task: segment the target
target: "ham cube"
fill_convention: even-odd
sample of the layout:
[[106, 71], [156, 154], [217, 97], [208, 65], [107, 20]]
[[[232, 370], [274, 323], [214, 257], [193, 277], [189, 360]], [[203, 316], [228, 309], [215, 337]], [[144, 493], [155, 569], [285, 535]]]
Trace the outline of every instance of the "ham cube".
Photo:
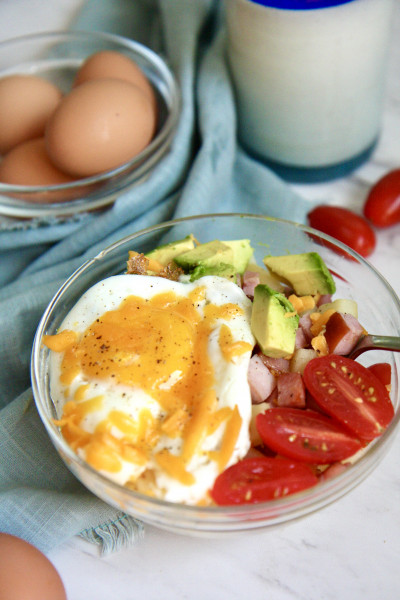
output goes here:
[[330, 303], [332, 300], [332, 295], [330, 294], [324, 294], [319, 297], [317, 304], [317, 306], [322, 306], [323, 304]]
[[246, 295], [250, 298], [254, 298], [254, 290], [256, 286], [260, 283], [260, 277], [258, 273], [250, 271], [245, 271], [242, 278], [242, 288]]
[[282, 358], [275, 358], [267, 356], [260, 352], [259, 356], [262, 361], [268, 368], [274, 376], [278, 376], [282, 373], [289, 371], [290, 363], [288, 359]]
[[311, 332], [311, 328], [313, 324], [309, 313], [306, 313], [300, 317], [299, 322], [299, 327], [304, 335], [305, 338], [309, 343], [314, 335]]
[[365, 331], [357, 319], [353, 315], [334, 312], [326, 323], [325, 337], [330, 353], [341, 355], [347, 355], [353, 349], [360, 337]]
[[306, 397], [305, 388], [302, 377], [299, 373], [291, 372], [282, 374], [277, 380], [277, 397], [275, 401], [275, 404], [280, 407], [285, 407], [304, 408], [306, 403]]
[[258, 404], [266, 400], [270, 395], [276, 385], [276, 381], [274, 376], [265, 364], [264, 364], [259, 355], [255, 354], [250, 358], [248, 373], [248, 380], [250, 388], [252, 401], [253, 404]]
[[301, 327], [298, 327], [296, 331], [295, 344], [295, 349], [304, 348], [306, 348], [309, 344], [309, 340]]

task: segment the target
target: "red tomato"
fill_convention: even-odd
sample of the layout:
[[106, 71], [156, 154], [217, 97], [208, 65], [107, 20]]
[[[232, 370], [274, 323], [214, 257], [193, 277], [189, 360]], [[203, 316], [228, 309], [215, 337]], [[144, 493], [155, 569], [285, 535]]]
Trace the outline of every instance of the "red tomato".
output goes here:
[[394, 414], [394, 410], [387, 390], [378, 378], [369, 370], [359, 363], [343, 356], [335, 355], [329, 355], [313, 359], [306, 365], [303, 375], [305, 385], [323, 411], [344, 425], [357, 436], [360, 440], [369, 441], [380, 435], [390, 422]]
[[366, 218], [370, 220], [376, 227], [387, 227], [400, 222], [400, 169], [396, 169], [388, 173], [375, 183], [370, 190], [365, 203], [363, 212]]
[[295, 408], [271, 408], [256, 416], [256, 426], [264, 443], [278, 453], [286, 457], [314, 464], [327, 464], [345, 459], [352, 455], [362, 447], [360, 442], [353, 434], [346, 430], [338, 423], [326, 416], [315, 411]]
[[388, 363], [377, 363], [369, 366], [368, 368], [383, 384], [385, 386], [389, 386], [391, 383], [391, 365]]
[[259, 458], [246, 458], [229, 467], [218, 476], [210, 493], [214, 501], [220, 505], [225, 505], [257, 503], [271, 500], [297, 492], [312, 486], [318, 482], [318, 478], [308, 465], [283, 458], [257, 457]]
[[345, 208], [336, 206], [320, 205], [313, 209], [308, 215], [309, 223], [311, 227], [331, 236], [345, 244], [360, 254], [365, 257], [369, 256], [375, 248], [376, 244], [376, 239], [374, 231], [364, 217], [353, 212]]

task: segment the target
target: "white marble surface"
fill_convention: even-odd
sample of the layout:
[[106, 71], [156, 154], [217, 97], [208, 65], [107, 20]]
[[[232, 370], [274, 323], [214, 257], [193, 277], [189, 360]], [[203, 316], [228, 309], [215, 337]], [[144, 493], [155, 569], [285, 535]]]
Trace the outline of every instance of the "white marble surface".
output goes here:
[[[147, 600], [190, 599], [209, 599], [227, 600], [247, 598], [254, 600], [394, 600], [400, 597], [400, 436], [397, 436], [389, 454], [367, 480], [338, 502], [303, 520], [275, 530], [227, 537], [223, 539], [194, 539], [175, 535], [148, 527], [143, 538], [133, 547], [107, 557], [99, 556], [97, 548], [77, 538], [50, 553], [50, 557], [64, 580], [69, 600], [107, 599], [130, 600], [143, 597]], [[371, 160], [350, 177], [325, 184], [295, 187], [305, 197], [347, 206], [360, 211], [370, 184], [387, 170], [400, 165], [400, 2], [397, 0], [394, 42], [391, 54], [383, 132], [379, 145]], [[35, 31], [66, 27], [83, 0], [0, 0], [0, 39]], [[399, 295], [400, 224], [390, 229], [377, 232], [378, 247], [369, 260], [384, 274]]]

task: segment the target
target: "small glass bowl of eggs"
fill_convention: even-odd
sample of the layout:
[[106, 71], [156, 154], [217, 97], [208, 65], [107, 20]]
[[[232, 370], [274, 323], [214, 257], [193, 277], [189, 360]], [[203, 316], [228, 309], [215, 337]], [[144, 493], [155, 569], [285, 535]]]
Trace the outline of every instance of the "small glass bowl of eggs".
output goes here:
[[180, 111], [180, 99], [178, 85], [169, 67], [162, 57], [140, 43], [112, 34], [100, 32], [71, 31], [39, 33], [12, 39], [0, 44], [0, 214], [12, 217], [70, 216], [78, 213], [107, 207], [125, 190], [144, 181], [168, 151], [177, 127]]

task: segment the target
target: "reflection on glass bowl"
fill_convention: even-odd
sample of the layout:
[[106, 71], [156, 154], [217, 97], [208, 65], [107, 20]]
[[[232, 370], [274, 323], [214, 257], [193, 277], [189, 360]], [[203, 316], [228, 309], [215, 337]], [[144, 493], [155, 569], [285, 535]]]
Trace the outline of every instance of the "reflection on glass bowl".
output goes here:
[[357, 301], [360, 321], [366, 329], [381, 334], [400, 335], [400, 303], [395, 293], [375, 269], [354, 252], [332, 238], [304, 226], [263, 216], [239, 214], [220, 214], [190, 217], [167, 222], [131, 235], [112, 245], [84, 264], [68, 279], [49, 304], [38, 327], [33, 347], [31, 372], [34, 395], [40, 416], [55, 447], [69, 468], [84, 485], [104, 501], [147, 523], [176, 532], [193, 535], [216, 535], [226, 532], [273, 527], [303, 517], [337, 500], [361, 482], [378, 464], [389, 448], [400, 421], [400, 397], [399, 388], [400, 354], [383, 351], [366, 353], [358, 359], [365, 365], [384, 361], [390, 363], [392, 371], [391, 399], [395, 409], [394, 419], [384, 433], [372, 443], [354, 464], [336, 476], [302, 492], [264, 503], [235, 506], [191, 506], [158, 500], [123, 487], [105, 477], [90, 466], [69, 447], [53, 420], [58, 416], [51, 396], [49, 382], [49, 351], [43, 344], [43, 335], [56, 333], [62, 321], [84, 292], [97, 282], [109, 276], [125, 272], [128, 253], [132, 250], [145, 253], [164, 243], [180, 239], [192, 233], [201, 243], [218, 239], [250, 239], [259, 265], [266, 254], [282, 255], [287, 253], [318, 252], [335, 277], [337, 289], [336, 297], [349, 298]]

